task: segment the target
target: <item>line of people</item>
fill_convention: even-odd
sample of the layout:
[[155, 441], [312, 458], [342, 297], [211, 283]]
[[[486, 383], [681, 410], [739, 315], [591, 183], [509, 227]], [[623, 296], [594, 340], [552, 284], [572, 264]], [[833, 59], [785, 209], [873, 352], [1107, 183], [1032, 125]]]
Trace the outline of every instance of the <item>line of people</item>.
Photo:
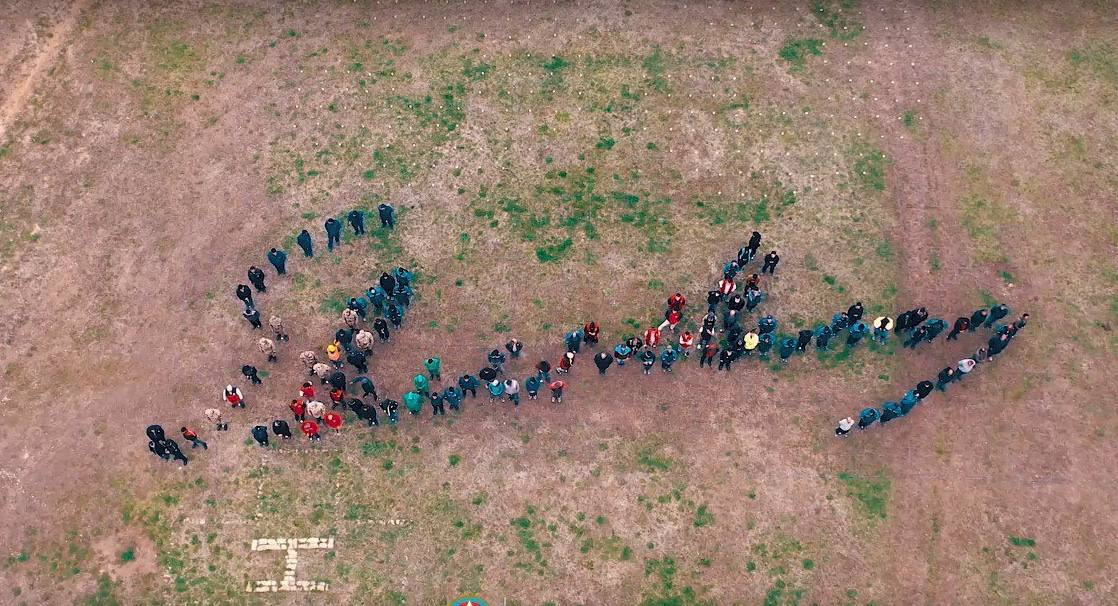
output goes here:
[[[906, 391], [898, 401], [888, 401], [883, 403], [880, 409], [872, 407], [863, 408], [859, 413], [857, 421], [851, 417], [842, 418], [835, 429], [835, 436], [846, 437], [855, 425], [862, 431], [877, 423], [885, 424], [897, 418], [908, 415], [915, 407], [936, 390], [944, 392], [950, 384], [960, 381], [977, 367], [980, 363], [991, 362], [1002, 353], [1012, 340], [1028, 322], [1029, 314], [1024, 314], [1017, 320], [1011, 323], [986, 323], [992, 317], [1003, 318], [1009, 309], [1001, 304], [990, 310], [978, 310], [972, 318], [983, 316], [981, 325], [993, 328], [993, 332], [985, 347], [978, 348], [973, 356], [960, 360], [955, 364], [944, 368], [937, 374], [935, 382], [928, 380], [922, 380], [912, 389]], [[962, 330], [973, 330], [969, 322]], [[962, 331], [952, 330], [956, 335]]]

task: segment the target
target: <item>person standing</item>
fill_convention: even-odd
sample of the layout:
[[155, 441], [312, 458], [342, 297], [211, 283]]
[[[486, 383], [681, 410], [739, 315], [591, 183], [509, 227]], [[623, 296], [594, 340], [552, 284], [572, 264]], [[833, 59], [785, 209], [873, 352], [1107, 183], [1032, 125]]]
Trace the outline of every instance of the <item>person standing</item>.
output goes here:
[[392, 206], [386, 203], [382, 203], [378, 205], [378, 214], [382, 228], [394, 229], [395, 220], [394, 216], [395, 210]]
[[825, 324], [821, 324], [814, 330], [814, 336], [816, 340], [816, 344], [817, 350], [824, 351], [828, 349], [829, 344], [829, 340], [833, 334], [829, 325]]
[[597, 368], [600, 375], [605, 375], [608, 368], [613, 362], [613, 356], [608, 353], [603, 351], [596, 354], [593, 359], [594, 363]]
[[983, 326], [990, 327], [1009, 314], [1009, 309], [1006, 305], [998, 303], [991, 308], [987, 317]]
[[295, 422], [301, 422], [306, 420], [306, 407], [303, 399], [298, 398], [290, 400], [289, 407], [293, 414]]
[[306, 258], [310, 258], [313, 257], [313, 248], [311, 234], [304, 228], [298, 235], [296, 241], [298, 245], [302, 250]]
[[780, 259], [779, 254], [774, 250], [765, 256], [762, 268], [760, 273], [763, 274], [767, 273], [771, 275], [774, 275], [775, 270]]
[[671, 345], [667, 345], [662, 350], [660, 356], [661, 366], [664, 373], [672, 373], [672, 366], [679, 356]]
[[327, 346], [327, 358], [335, 368], [339, 369], [343, 367], [344, 363], [342, 359], [342, 348], [340, 343], [336, 340]]
[[351, 382], [351, 384], [360, 385], [364, 396], [372, 398], [373, 402], [378, 402], [379, 398], [374, 383], [366, 376], [361, 375], [355, 377]]
[[246, 307], [242, 314], [245, 319], [249, 322], [253, 330], [257, 330], [262, 328], [262, 325], [259, 312], [254, 306], [247, 306]]
[[432, 390], [428, 395], [432, 408], [432, 415], [434, 416], [445, 415], [444, 398], [444, 394], [438, 390]]
[[796, 350], [801, 354], [805, 352], [807, 347], [811, 342], [814, 335], [813, 331], [808, 329], [803, 329], [798, 332], [796, 344]]
[[425, 397], [429, 391], [429, 382], [426, 376], [422, 374], [416, 374], [413, 379], [413, 385], [414, 391]]
[[774, 317], [770, 315], [764, 315], [758, 322], [758, 332], [762, 335], [776, 332], [778, 324]]
[[336, 244], [340, 244], [340, 239], [342, 228], [342, 224], [334, 218], [330, 216], [324, 224], [324, 227], [328, 237], [328, 250], [333, 252], [333, 249]]
[[518, 406], [520, 401], [520, 386], [517, 380], [510, 378], [504, 381], [505, 392], [510, 402], [514, 403], [514, 406]]
[[847, 417], [840, 420], [835, 430], [836, 437], [846, 437], [855, 424], [854, 418]]
[[371, 353], [374, 345], [374, 335], [366, 330], [358, 330], [354, 337], [354, 345], [361, 351], [367, 355]]
[[642, 364], [643, 372], [645, 375], [649, 375], [657, 357], [655, 353], [653, 353], [651, 349], [645, 349], [640, 353], [639, 358]]
[[864, 308], [861, 301], [858, 301], [849, 307], [846, 314], [849, 322], [851, 324], [859, 322], [864, 314]]
[[646, 347], [651, 348], [656, 348], [659, 344], [663, 335], [657, 327], [650, 327], [644, 331], [644, 342]]
[[914, 390], [908, 390], [902, 397], [899, 403], [902, 415], [906, 415], [919, 403], [919, 398]]
[[323, 417], [326, 412], [326, 407], [323, 402], [316, 400], [312, 400], [306, 404], [306, 409], [311, 418], [320, 423], [323, 421]]
[[188, 464], [188, 459], [182, 452], [177, 443], [172, 439], [168, 438], [163, 441], [163, 446], [168, 455], [169, 458], [175, 459], [181, 461], [184, 466]]
[[757, 348], [760, 340], [759, 336], [756, 332], [750, 331], [744, 335], [742, 342], [744, 355], [751, 357], [753, 353]]
[[682, 312], [686, 304], [686, 299], [680, 292], [676, 292], [668, 298], [667, 305], [670, 310]]
[[419, 415], [421, 413], [423, 400], [425, 399], [423, 395], [415, 391], [409, 391], [403, 395], [403, 402], [409, 413], [415, 416]]
[[258, 374], [258, 371], [256, 367], [251, 365], [243, 365], [241, 371], [244, 376], [254, 385], [262, 384], [262, 381]]
[[785, 337], [780, 343], [778, 354], [781, 363], [786, 363], [788, 359], [796, 349], [797, 345], [797, 340], [790, 337]]
[[551, 391], [551, 401], [554, 403], [562, 403], [563, 391], [566, 385], [564, 381], [558, 379], [549, 383], [548, 387]]
[[985, 323], [990, 313], [984, 308], [983, 309], [979, 309], [972, 313], [971, 317], [969, 319], [969, 323], [968, 332], [973, 332]]
[[263, 337], [258, 340], [258, 348], [266, 357], [268, 362], [277, 362], [277, 356], [276, 347], [274, 341], [265, 337]]
[[736, 285], [733, 279], [724, 277], [718, 283], [718, 291], [720, 295], [720, 300], [727, 300], [736, 290]]
[[425, 360], [424, 365], [427, 372], [431, 380], [441, 380], [441, 360], [437, 357], [430, 357]]
[[895, 402], [884, 402], [880, 416], [880, 422], [883, 424], [893, 419], [903, 416], [900, 406]]
[[215, 425], [215, 431], [224, 431], [228, 430], [228, 423], [224, 422], [221, 411], [216, 408], [208, 408], [203, 412], [206, 419]]
[[575, 352], [567, 351], [560, 360], [556, 369], [556, 373], [565, 374], [569, 373], [574, 362]]
[[243, 304], [247, 308], [254, 307], [254, 303], [251, 288], [247, 285], [239, 283], [235, 289], [235, 295]]
[[321, 442], [321, 437], [319, 433], [319, 425], [314, 421], [308, 421], [301, 422], [300, 428], [304, 435], [306, 435], [309, 441], [313, 443]]
[[968, 330], [970, 326], [970, 320], [966, 317], [957, 317], [951, 330], [947, 335], [946, 340], [957, 340], [958, 335], [963, 332]]
[[886, 316], [880, 316], [873, 321], [873, 340], [885, 344], [887, 341], [890, 333], [894, 327], [894, 321], [890, 318]]
[[317, 354], [312, 350], [306, 350], [300, 353], [299, 358], [302, 363], [308, 371], [308, 375], [315, 375], [314, 367], [318, 362]]
[[324, 424], [336, 434], [340, 434], [340, 429], [343, 424], [343, 418], [340, 414], [331, 411], [325, 414], [323, 418]]
[[364, 222], [364, 213], [359, 209], [354, 209], [348, 213], [347, 218], [356, 236], [364, 235], [365, 231]]
[[924, 341], [928, 333], [928, 328], [925, 326], [917, 326], [917, 328], [913, 331], [908, 340], [903, 343], [904, 347], [912, 349], [915, 349], [916, 345]]
[[753, 231], [746, 247], [747, 251], [747, 256], [746, 263], [741, 264], [743, 267], [755, 257], [762, 241], [762, 237], [760, 233], [756, 231]]
[[383, 318], [378, 317], [374, 321], [373, 326], [375, 331], [382, 342], [389, 342], [390, 334], [387, 321]]
[[494, 379], [487, 384], [487, 388], [490, 394], [490, 403], [499, 400], [504, 396], [505, 390], [504, 383], [499, 380], [501, 379]]
[[208, 445], [204, 441], [200, 439], [196, 431], [192, 428], [186, 426], [182, 426], [180, 431], [184, 439], [190, 442], [192, 449], [201, 446], [204, 450], [208, 450]]
[[461, 389], [453, 385], [447, 386], [444, 391], [444, 399], [451, 410], [459, 411], [463, 398], [463, 393]]
[[228, 403], [233, 408], [245, 408], [245, 399], [240, 389], [228, 384], [223, 391], [222, 396], [222, 400]]
[[269, 444], [269, 437], [268, 428], [262, 425], [256, 425], [251, 430], [252, 437], [256, 440], [261, 447], [267, 447]]
[[471, 397], [476, 398], [477, 396], [477, 389], [481, 383], [480, 382], [477, 377], [469, 374], [465, 374], [458, 378], [458, 386], [464, 392], [462, 394], [469, 393]]
[[341, 318], [345, 327], [351, 329], [356, 329], [359, 323], [360, 317], [356, 310], [348, 307], [341, 311]]
[[583, 326], [583, 339], [585, 344], [590, 347], [596, 347], [599, 341], [600, 331], [599, 325], [594, 321], [590, 321]]
[[275, 335], [275, 339], [278, 341], [288, 341], [289, 337], [285, 330], [282, 319], [274, 314], [269, 317], [269, 325], [272, 329]]
[[538, 392], [541, 386], [541, 382], [538, 376], [532, 375], [527, 378], [524, 382], [524, 386], [530, 400], [536, 400]]
[[613, 355], [618, 366], [623, 367], [628, 359], [632, 355], [632, 350], [626, 343], [622, 342], [614, 347]]
[[1013, 328], [1013, 334], [1016, 334], [1016, 332], [1025, 327], [1028, 322], [1030, 316], [1027, 312], [1021, 315], [1019, 319], [1012, 324]]
[[523, 349], [523, 343], [519, 340], [515, 338], [512, 338], [506, 342], [505, 347], [512, 359], [518, 359], [520, 356]]
[[879, 416], [877, 409], [870, 407], [865, 408], [859, 413], [858, 426], [860, 430], [865, 430], [878, 420]]
[[292, 433], [289, 424], [285, 421], [281, 419], [277, 419], [272, 421], [272, 430], [273, 434], [278, 436], [285, 440], [292, 439]]
[[399, 420], [398, 408], [400, 403], [392, 399], [386, 399], [381, 402], [381, 407], [387, 416], [390, 425], [396, 425]]
[[956, 369], [955, 380], [960, 381], [976, 367], [977, 361], [971, 358], [965, 358], [957, 362]]
[[949, 366], [944, 368], [938, 373], [937, 378], [936, 388], [941, 391], [945, 391], [947, 385], [954, 381], [956, 377], [954, 367]]
[[694, 342], [694, 335], [689, 331], [684, 331], [679, 338], [679, 350], [683, 358], [689, 358]]
[[701, 348], [700, 359], [700, 368], [704, 366], [704, 364], [708, 367], [713, 367], [713, 362], [715, 357], [718, 352], [718, 346], [713, 342], [709, 342]]
[[707, 294], [708, 314], [715, 312], [722, 299], [722, 295], [720, 290], [710, 290]]
[[728, 347], [721, 350], [718, 355], [719, 359], [719, 364], [717, 370], [721, 371], [724, 370], [729, 371], [736, 358], [732, 349]]
[[285, 267], [287, 256], [285, 252], [274, 247], [269, 250], [267, 254], [267, 259], [273, 266], [279, 275], [284, 275], [286, 271]]
[[499, 376], [504, 374], [503, 366], [506, 361], [506, 356], [497, 349], [493, 349], [487, 356], [487, 360], [492, 368], [496, 371]]
[[249, 267], [247, 274], [249, 280], [258, 292], [266, 292], [265, 279], [265, 275], [263, 271], [254, 265]]
[[761, 360], [769, 360], [769, 354], [774, 344], [774, 337], [772, 333], [767, 333], [759, 335], [757, 351]]
[[931, 394], [934, 389], [934, 386], [932, 382], [927, 380], [923, 380], [917, 384], [914, 390], [918, 399], [921, 401]]
[[564, 341], [565, 345], [568, 352], [579, 353], [584, 334], [579, 327], [565, 334]]

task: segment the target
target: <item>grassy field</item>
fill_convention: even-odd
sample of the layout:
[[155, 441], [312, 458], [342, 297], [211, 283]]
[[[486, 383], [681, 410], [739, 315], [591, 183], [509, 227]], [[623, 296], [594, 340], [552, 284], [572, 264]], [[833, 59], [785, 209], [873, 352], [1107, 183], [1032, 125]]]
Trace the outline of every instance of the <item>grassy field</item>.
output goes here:
[[[4, 433], [0, 433], [2, 604], [443, 604], [474, 594], [494, 604], [1107, 604], [1116, 601], [1115, 415], [1118, 300], [1118, 22], [1108, 1], [1044, 5], [806, 1], [755, 4], [435, 2], [179, 3], [27, 3], [10, 6], [0, 36], [0, 269]], [[792, 334], [861, 299], [870, 317], [923, 305], [947, 320], [1001, 300], [1033, 320], [1005, 355], [905, 418], [843, 441], [832, 438], [835, 420], [899, 395], [980, 345], [986, 335], [904, 351], [895, 343], [797, 358], [785, 366], [745, 361], [718, 375], [684, 360], [673, 375], [643, 376], [631, 365], [599, 378], [581, 355], [562, 405], [467, 400], [462, 413], [366, 429], [350, 418], [341, 436], [259, 449], [247, 428], [289, 415], [286, 406], [303, 376], [297, 352], [324, 346], [348, 300], [393, 266], [415, 268], [417, 297], [402, 330], [370, 360], [379, 391], [398, 399], [428, 355], [441, 355], [446, 377], [477, 371], [486, 352], [514, 335], [526, 342], [526, 357], [511, 367], [522, 378], [540, 357], [557, 361], [564, 332], [594, 318], [609, 345], [659, 319], [669, 293], [688, 295], [693, 328], [708, 288], [755, 228], [782, 259], [762, 308]], [[280, 313], [293, 334], [274, 365], [262, 361], [231, 291], [273, 245], [289, 251], [289, 274], [257, 297], [263, 314]], [[300, 551], [297, 578], [329, 583], [320, 594], [245, 592], [255, 580], [282, 578], [284, 553], [249, 551], [254, 538], [334, 537], [333, 549]], [[141, 438], [149, 423], [196, 426], [211, 446], [182, 469], [153, 459]], [[201, 414], [248, 361], [267, 371], [226, 435], [211, 431]], [[385, 200], [399, 209], [399, 228], [345, 236], [339, 252], [326, 253], [322, 222], [360, 207], [371, 216]], [[304, 260], [294, 238], [305, 227], [315, 235], [316, 257]]]

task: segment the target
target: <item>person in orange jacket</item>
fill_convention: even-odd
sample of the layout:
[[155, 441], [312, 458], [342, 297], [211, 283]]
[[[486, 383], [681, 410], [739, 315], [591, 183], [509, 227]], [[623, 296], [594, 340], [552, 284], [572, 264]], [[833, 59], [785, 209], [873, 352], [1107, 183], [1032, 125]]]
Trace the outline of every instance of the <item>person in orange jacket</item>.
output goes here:
[[344, 364], [342, 357], [342, 349], [340, 343], [335, 341], [327, 346], [327, 356], [331, 363], [337, 368], [341, 368]]

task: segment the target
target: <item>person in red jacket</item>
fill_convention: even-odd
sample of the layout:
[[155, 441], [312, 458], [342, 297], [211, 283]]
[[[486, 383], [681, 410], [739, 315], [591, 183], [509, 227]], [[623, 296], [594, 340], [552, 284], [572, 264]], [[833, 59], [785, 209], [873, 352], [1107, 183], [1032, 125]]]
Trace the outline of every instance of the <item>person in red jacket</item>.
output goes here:
[[665, 321], [657, 328], [660, 332], [666, 327], [674, 332], [676, 325], [682, 320], [682, 313], [676, 310], [670, 309], [665, 312]]
[[647, 347], [654, 348], [658, 345], [661, 339], [661, 331], [655, 327], [650, 327], [644, 331], [644, 342]]
[[245, 399], [240, 389], [228, 384], [223, 391], [223, 400], [227, 402], [232, 408], [245, 408]]
[[563, 381], [558, 379], [548, 384], [548, 388], [552, 391], [552, 397], [551, 401], [554, 403], [561, 403], [562, 401], [563, 390], [567, 384]]
[[679, 340], [680, 348], [683, 357], [688, 359], [694, 342], [694, 335], [689, 331], [684, 331]]
[[715, 357], [718, 352], [718, 345], [714, 342], [708, 342], [703, 348], [701, 352], [700, 369], [704, 364], [709, 367], [713, 367], [713, 362]]
[[733, 279], [729, 278], [724, 278], [719, 281], [718, 286], [719, 293], [722, 295], [723, 300], [727, 299], [736, 289], [736, 285]]
[[344, 401], [345, 392], [344, 390], [335, 388], [328, 393], [332, 403], [331, 409], [333, 410], [343, 405]]
[[682, 311], [686, 303], [686, 298], [680, 293], [678, 292], [669, 297], [667, 303], [668, 309], [680, 312]]
[[302, 431], [308, 438], [312, 442], [317, 442], [321, 440], [319, 433], [319, 427], [316, 422], [308, 420], [301, 423], [300, 427]]
[[575, 353], [567, 351], [559, 362], [556, 372], [565, 374], [569, 373], [570, 369], [573, 364]]
[[333, 430], [336, 434], [340, 434], [340, 429], [343, 423], [343, 417], [339, 414], [334, 412], [330, 412], [324, 415], [323, 420], [327, 427]]
[[305, 404], [303, 399], [294, 399], [289, 403], [289, 407], [293, 413], [295, 422], [302, 422], [306, 420], [306, 411]]
[[309, 381], [305, 381], [300, 389], [300, 395], [303, 399], [308, 400], [314, 399], [315, 395], [315, 388]]
[[596, 322], [592, 321], [584, 325], [584, 342], [588, 345], [597, 345], [599, 341], [600, 328]]

